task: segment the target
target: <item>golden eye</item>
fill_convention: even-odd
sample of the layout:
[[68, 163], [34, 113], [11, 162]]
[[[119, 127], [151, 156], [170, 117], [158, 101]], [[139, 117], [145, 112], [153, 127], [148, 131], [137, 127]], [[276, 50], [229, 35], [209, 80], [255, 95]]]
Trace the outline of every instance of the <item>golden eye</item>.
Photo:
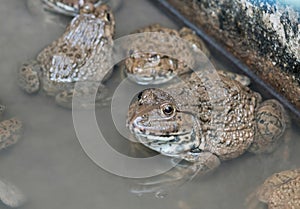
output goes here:
[[164, 115], [169, 116], [170, 116], [174, 114], [176, 110], [174, 106], [170, 104], [164, 104], [161, 106], [161, 110]]

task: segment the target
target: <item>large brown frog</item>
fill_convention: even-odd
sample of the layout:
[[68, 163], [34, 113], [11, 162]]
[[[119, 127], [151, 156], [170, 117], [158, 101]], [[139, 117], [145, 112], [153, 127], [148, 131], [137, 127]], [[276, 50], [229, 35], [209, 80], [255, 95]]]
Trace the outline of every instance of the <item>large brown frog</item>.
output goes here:
[[300, 169], [295, 169], [293, 170], [288, 170], [273, 174], [273, 175], [266, 179], [262, 185], [258, 188], [256, 192], [250, 195], [247, 201], [247, 208], [252, 209], [265, 208], [261, 206], [257, 200], [267, 204], [269, 209], [296, 209], [300, 208]]
[[[277, 101], [272, 99], [262, 102], [261, 97], [258, 93], [254, 92], [239, 82], [216, 71], [212, 72], [202, 73], [204, 74], [195, 73], [185, 76], [181, 82], [171, 85], [164, 89], [153, 88], [144, 90], [138, 95], [136, 100], [131, 104], [129, 108], [127, 125], [131, 132], [143, 145], [164, 155], [185, 160], [192, 164], [191, 169], [196, 172], [200, 171], [204, 173], [218, 166], [221, 161], [232, 159], [237, 157], [248, 151], [256, 153], [264, 153], [273, 151], [277, 145], [282, 141], [282, 136], [285, 131], [287, 125], [288, 119], [282, 105]], [[214, 79], [211, 86], [206, 80]], [[210, 79], [210, 74], [214, 74]]]

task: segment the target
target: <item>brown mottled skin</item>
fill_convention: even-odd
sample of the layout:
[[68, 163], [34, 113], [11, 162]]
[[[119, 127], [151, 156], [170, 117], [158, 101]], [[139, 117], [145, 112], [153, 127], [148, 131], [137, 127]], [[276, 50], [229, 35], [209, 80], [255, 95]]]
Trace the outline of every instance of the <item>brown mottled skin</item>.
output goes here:
[[22, 122], [19, 120], [15, 118], [12, 118], [8, 120], [3, 120], [2, 117], [5, 110], [5, 106], [0, 104], [0, 150], [3, 149], [4, 149], [16, 143], [20, 139], [22, 132]]
[[256, 209], [261, 208], [258, 201], [267, 204], [269, 209], [300, 209], [300, 169], [295, 169], [293, 170], [288, 170], [276, 173], [266, 179], [264, 183], [259, 187], [255, 193], [250, 195], [249, 199], [247, 201], [247, 209]]

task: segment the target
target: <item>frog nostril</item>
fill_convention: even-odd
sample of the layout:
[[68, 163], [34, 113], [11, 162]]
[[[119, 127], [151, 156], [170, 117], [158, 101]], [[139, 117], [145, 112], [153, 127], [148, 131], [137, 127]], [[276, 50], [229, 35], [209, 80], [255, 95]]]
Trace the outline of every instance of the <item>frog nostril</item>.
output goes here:
[[108, 12], [106, 15], [107, 20], [110, 22], [111, 20], [110, 14]]

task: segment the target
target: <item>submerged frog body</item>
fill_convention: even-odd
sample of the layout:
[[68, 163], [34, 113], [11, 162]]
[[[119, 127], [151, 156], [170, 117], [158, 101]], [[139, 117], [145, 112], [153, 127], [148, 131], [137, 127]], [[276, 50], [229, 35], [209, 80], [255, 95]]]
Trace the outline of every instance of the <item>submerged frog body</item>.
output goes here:
[[22, 122], [19, 120], [15, 118], [13, 118], [6, 120], [2, 120], [2, 117], [5, 110], [5, 106], [0, 104], [0, 150], [8, 147], [17, 143], [21, 136], [22, 130]]
[[3, 203], [11, 208], [18, 208], [22, 206], [26, 201], [26, 197], [25, 196], [19, 188], [10, 182], [9, 182], [6, 180], [1, 178], [0, 181], [0, 199], [2, 202]]
[[[18, 142], [21, 137], [22, 133], [22, 122], [16, 118], [12, 118], [8, 120], [2, 120], [2, 117], [5, 110], [5, 106], [0, 104], [0, 151], [9, 147], [13, 145]], [[6, 205], [13, 208], [18, 207], [19, 207], [25, 202], [25, 198], [23, 194], [16, 186], [5, 180], [1, 178], [0, 179], [0, 200]]]
[[[62, 106], [70, 107], [71, 104], [74, 86], [76, 82], [98, 81], [101, 83], [107, 79], [111, 72], [110, 66], [111, 62], [111, 51], [113, 43], [114, 26], [115, 24], [113, 15], [108, 7], [105, 4], [95, 8], [89, 4], [81, 10], [81, 14], [77, 15], [71, 22], [62, 36], [44, 49], [39, 54], [36, 61], [31, 61], [21, 67], [18, 74], [20, 87], [29, 93], [34, 93], [38, 91], [42, 88], [48, 95], [55, 96], [57, 103]], [[100, 91], [98, 95], [100, 101], [104, 96], [103, 91], [106, 89], [101, 85]], [[82, 93], [90, 90], [90, 87], [85, 90], [81, 89]]]
[[259, 187], [255, 193], [250, 195], [249, 199], [247, 200], [248, 204], [247, 209], [258, 209], [264, 207], [260, 207], [258, 200], [268, 205], [268, 209], [296, 209], [300, 208], [300, 169], [295, 169], [293, 170], [288, 170], [273, 174], [273, 175], [266, 179], [264, 183]]
[[[130, 79], [135, 82], [142, 85], [157, 84], [168, 82], [176, 76], [184, 74], [191, 71], [189, 67], [184, 61], [192, 59], [189, 53], [183, 55], [180, 60], [161, 53], [157, 51], [157, 47], [164, 43], [166, 48], [165, 50], [171, 51], [173, 50], [175, 54], [179, 54], [179, 52], [184, 50], [186, 44], [190, 45], [192, 50], [200, 52], [201, 50], [206, 56], [211, 57], [203, 42], [192, 30], [185, 27], [178, 31], [177, 30], [164, 27], [158, 24], [154, 24], [136, 31], [136, 33], [144, 33], [144, 40], [141, 40], [142, 44], [134, 47], [131, 51], [130, 56], [125, 61], [125, 72]], [[173, 37], [177, 37], [176, 42], [182, 42], [176, 47], [169, 47], [167, 42], [170, 41], [170, 46], [174, 46], [173, 39], [166, 40], [166, 36], [159, 35], [160, 34], [164, 34]], [[158, 33], [157, 37], [154, 34], [151, 38], [147, 39], [147, 32], [154, 32]]]
[[284, 110], [280, 103], [275, 100], [271, 100], [261, 101], [261, 96], [239, 82], [216, 71], [214, 77], [219, 77], [218, 82], [213, 82], [214, 86], [208, 87], [205, 82], [209, 73], [201, 77], [194, 73], [187, 76], [180, 82], [172, 85], [164, 89], [159, 89], [153, 88], [142, 91], [138, 96], [137, 100], [130, 105], [128, 115], [127, 125], [132, 133], [143, 145], [164, 155], [185, 160], [192, 164], [192, 170], [197, 171], [207, 171], [217, 167], [221, 161], [232, 159], [237, 157], [248, 151], [256, 153], [264, 153], [273, 151], [280, 142], [288, 120]]

